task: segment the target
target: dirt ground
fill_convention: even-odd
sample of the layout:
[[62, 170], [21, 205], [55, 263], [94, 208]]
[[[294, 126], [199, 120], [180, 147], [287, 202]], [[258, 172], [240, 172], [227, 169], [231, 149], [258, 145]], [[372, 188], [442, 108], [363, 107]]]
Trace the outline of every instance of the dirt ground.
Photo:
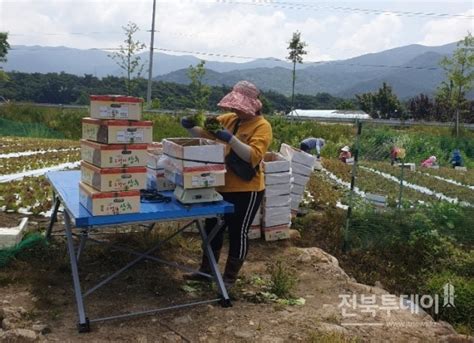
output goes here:
[[[121, 342], [239, 342], [354, 342], [363, 341], [386, 342], [473, 342], [468, 338], [457, 335], [449, 324], [435, 322], [426, 313], [414, 314], [407, 310], [394, 311], [389, 317], [384, 313], [356, 315], [356, 322], [368, 325], [348, 326], [339, 306], [341, 294], [374, 294], [378, 297], [388, 293], [382, 289], [359, 284], [339, 267], [337, 260], [318, 248], [308, 247], [309, 243], [296, 240], [268, 243], [252, 240], [249, 255], [237, 287], [233, 292], [233, 308], [222, 308], [219, 304], [203, 305], [124, 320], [117, 320], [91, 324], [91, 333], [79, 334], [76, 328], [77, 320], [72, 281], [65, 243], [60, 231], [60, 224], [55, 224], [56, 235], [50, 245], [38, 247], [26, 253], [0, 271], [0, 311], [0, 321], [3, 317], [3, 332], [0, 328], [0, 339], [15, 341], [28, 340], [24, 337], [8, 336], [8, 330], [34, 329], [38, 334], [30, 340], [70, 342]], [[87, 313], [90, 318], [150, 309], [202, 299], [216, 298], [216, 290], [212, 286], [188, 284], [182, 278], [182, 272], [148, 261], [143, 261], [134, 269], [126, 272], [117, 279], [87, 297], [85, 304]], [[127, 263], [134, 257], [105, 247], [88, 244], [81, 259], [80, 272], [83, 281], [82, 288], [86, 289]], [[280, 259], [297, 280], [293, 296], [306, 299], [304, 305], [286, 305], [271, 301], [259, 302], [256, 295], [263, 291], [269, 276], [268, 265]], [[165, 245], [156, 256], [197, 267], [200, 253], [200, 241], [196, 233], [186, 233]], [[115, 243], [131, 246], [143, 251], [155, 241], [178, 226], [159, 226], [150, 234], [144, 234], [141, 227], [129, 227], [140, 232], [133, 234], [117, 234], [114, 228], [99, 237], [106, 240], [112, 237]], [[0, 214], [0, 226], [15, 225], [22, 215]], [[31, 218], [33, 229], [43, 229], [47, 223], [46, 218]], [[221, 271], [225, 260], [225, 251], [221, 263]]]

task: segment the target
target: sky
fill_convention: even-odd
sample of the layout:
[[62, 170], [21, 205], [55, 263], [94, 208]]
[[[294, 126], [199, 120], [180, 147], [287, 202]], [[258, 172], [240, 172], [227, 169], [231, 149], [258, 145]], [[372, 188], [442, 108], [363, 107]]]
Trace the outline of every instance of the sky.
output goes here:
[[[283, 59], [287, 56], [287, 46], [293, 32], [300, 31], [302, 40], [306, 42], [308, 54], [303, 58], [307, 61], [315, 61], [343, 59], [411, 44], [437, 46], [460, 40], [469, 32], [474, 32], [474, 1], [451, 0], [442, 2], [397, 0], [385, 1], [338, 1], [248, 0], [176, 1], [157, 1], [155, 46], [158, 50], [182, 54], [183, 50], [205, 59], [240, 62], [248, 61], [242, 57], [263, 58], [272, 57]], [[149, 46], [153, 0], [0, 0], [0, 31], [8, 31], [10, 45], [21, 45], [64, 46], [83, 49], [96, 48], [116, 48], [123, 43], [124, 35], [122, 27], [130, 21], [141, 27], [135, 38]], [[199, 53], [211, 53], [234, 57], [219, 56], [207, 57]]]

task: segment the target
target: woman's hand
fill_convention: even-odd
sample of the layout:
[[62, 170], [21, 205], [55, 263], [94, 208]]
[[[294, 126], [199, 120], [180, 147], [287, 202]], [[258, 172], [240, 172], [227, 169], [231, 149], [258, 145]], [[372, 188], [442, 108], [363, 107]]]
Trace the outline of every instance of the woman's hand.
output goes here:
[[191, 129], [195, 127], [196, 126], [196, 122], [192, 119], [187, 117], [183, 117], [181, 120], [181, 126], [186, 129]]
[[229, 131], [225, 129], [221, 130], [216, 131], [215, 135], [218, 139], [227, 143], [230, 143], [233, 137], [233, 134]]

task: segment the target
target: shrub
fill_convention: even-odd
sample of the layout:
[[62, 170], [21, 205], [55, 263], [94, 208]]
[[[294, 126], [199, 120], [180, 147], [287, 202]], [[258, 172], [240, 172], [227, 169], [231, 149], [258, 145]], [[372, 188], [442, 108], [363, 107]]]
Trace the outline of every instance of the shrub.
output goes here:
[[274, 294], [280, 298], [287, 298], [291, 297], [291, 293], [296, 284], [297, 280], [294, 274], [284, 263], [280, 260], [273, 263], [268, 266], [268, 272], [270, 273], [271, 281], [271, 285], [270, 292]]

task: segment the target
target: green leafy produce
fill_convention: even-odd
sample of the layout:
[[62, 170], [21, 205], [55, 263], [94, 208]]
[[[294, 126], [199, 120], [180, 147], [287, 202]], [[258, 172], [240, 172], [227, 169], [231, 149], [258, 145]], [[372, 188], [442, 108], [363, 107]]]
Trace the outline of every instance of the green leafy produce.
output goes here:
[[204, 116], [203, 112], [199, 112], [195, 114], [190, 118], [193, 119], [197, 126], [202, 127], [204, 127], [206, 119], [205, 114]]
[[206, 130], [212, 133], [214, 133], [218, 131], [223, 129], [223, 127], [216, 117], [207, 117], [205, 121], [204, 127], [205, 129]]

